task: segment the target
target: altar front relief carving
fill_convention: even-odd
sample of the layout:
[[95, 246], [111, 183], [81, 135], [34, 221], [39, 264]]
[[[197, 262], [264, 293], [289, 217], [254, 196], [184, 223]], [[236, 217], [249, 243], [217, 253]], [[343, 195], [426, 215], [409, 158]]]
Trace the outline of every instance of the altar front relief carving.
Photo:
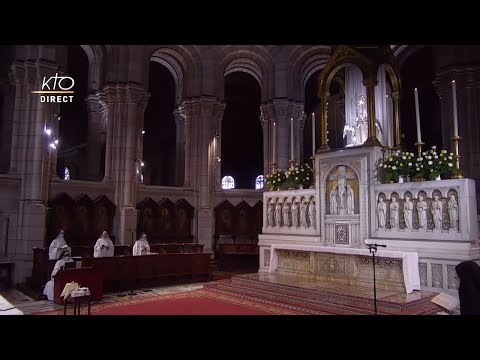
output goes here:
[[445, 180], [414, 182], [407, 182], [400, 184], [378, 184], [374, 186], [374, 199], [373, 204], [376, 216], [371, 219], [372, 236], [382, 238], [399, 238], [413, 240], [432, 240], [437, 241], [452, 240], [475, 242], [478, 238], [478, 233], [474, 182], [470, 179], [453, 179]]
[[378, 194], [376, 202], [376, 225], [378, 230], [395, 230], [412, 231], [427, 230], [443, 232], [458, 231], [458, 194], [454, 189], [448, 192], [450, 199], [443, 197], [440, 191], [435, 190], [429, 198], [425, 191], [419, 191], [416, 197], [412, 197], [411, 192], [405, 192], [402, 197], [396, 192], [392, 192], [388, 198], [384, 193]]
[[317, 222], [316, 215], [317, 213], [314, 189], [307, 189], [303, 190], [283, 191], [276, 191], [265, 193], [269, 196], [264, 196], [266, 219], [264, 226], [263, 233], [277, 233], [314, 234], [317, 228]]

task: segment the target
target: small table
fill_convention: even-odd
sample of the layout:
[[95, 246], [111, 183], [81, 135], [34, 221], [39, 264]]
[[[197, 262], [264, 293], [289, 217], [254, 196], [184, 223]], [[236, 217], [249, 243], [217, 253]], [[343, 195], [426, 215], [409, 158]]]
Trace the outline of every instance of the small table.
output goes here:
[[88, 305], [88, 315], [90, 315], [91, 305], [91, 297], [90, 295], [77, 297], [71, 297], [70, 295], [64, 299], [64, 315], [67, 315], [67, 307], [68, 303], [69, 303], [73, 304], [74, 314], [72, 315], [80, 315], [81, 308], [81, 304], [83, 303], [87, 303]]

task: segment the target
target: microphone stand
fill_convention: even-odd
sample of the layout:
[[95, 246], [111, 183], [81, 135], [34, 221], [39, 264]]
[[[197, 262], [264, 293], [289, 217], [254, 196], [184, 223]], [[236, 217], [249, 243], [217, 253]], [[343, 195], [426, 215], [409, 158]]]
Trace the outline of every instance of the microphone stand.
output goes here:
[[386, 247], [386, 245], [372, 244], [370, 244], [366, 243], [366, 245], [372, 255], [373, 263], [373, 271], [374, 291], [374, 314], [377, 315], [377, 308], [376, 289], [376, 280], [375, 261], [375, 253], [377, 252], [377, 248], [380, 247]]

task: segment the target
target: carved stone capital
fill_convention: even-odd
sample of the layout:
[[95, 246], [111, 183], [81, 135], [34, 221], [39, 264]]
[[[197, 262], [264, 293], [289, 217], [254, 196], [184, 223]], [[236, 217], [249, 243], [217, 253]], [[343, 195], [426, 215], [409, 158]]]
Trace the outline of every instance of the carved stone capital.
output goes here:
[[19, 61], [15, 61], [11, 66], [10, 74], [10, 80], [13, 84], [17, 85], [24, 84], [25, 82], [25, 77], [26, 73], [25, 69], [24, 64]]
[[126, 93], [125, 91], [126, 98], [126, 102], [130, 104], [139, 104], [141, 107], [144, 102], [144, 99], [146, 94], [145, 90], [141, 87], [133, 84], [128, 84], [126, 87]]
[[99, 111], [102, 113], [108, 110], [107, 101], [106, 97], [103, 91], [97, 91], [95, 94], [96, 97], [99, 105]]
[[374, 88], [378, 83], [379, 82], [375, 79], [366, 79], [362, 81], [363, 85], [368, 88], [371, 87], [372, 87]]
[[177, 109], [173, 111], [173, 115], [174, 117], [175, 123], [177, 127], [181, 127], [185, 125], [185, 118], [182, 114], [180, 109]]
[[85, 98], [85, 102], [87, 106], [87, 111], [90, 112], [99, 112], [100, 110], [100, 106], [98, 97], [94, 94], [90, 94]]
[[186, 118], [192, 116], [193, 112], [193, 104], [191, 100], [187, 100], [187, 101], [182, 102], [178, 109], [180, 112], [180, 114]]
[[396, 92], [392, 92], [391, 95], [392, 99], [395, 100], [399, 100], [400, 95], [398, 91], [394, 91]]

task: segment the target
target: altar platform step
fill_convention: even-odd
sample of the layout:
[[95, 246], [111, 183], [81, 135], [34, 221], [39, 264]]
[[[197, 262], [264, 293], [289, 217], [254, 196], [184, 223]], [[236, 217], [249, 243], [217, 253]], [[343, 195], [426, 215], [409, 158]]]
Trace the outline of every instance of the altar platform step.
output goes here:
[[[204, 288], [213, 291], [244, 297], [253, 297], [263, 301], [273, 302], [283, 304], [287, 307], [296, 307], [309, 314], [352, 315], [374, 315], [374, 300], [373, 287], [354, 286], [316, 281], [274, 274], [255, 273], [234, 276], [228, 280], [222, 280], [212, 284], [205, 284]], [[377, 313], [387, 315], [432, 315], [445, 310], [430, 301], [437, 293], [421, 291], [415, 291], [411, 294], [401, 293], [397, 291], [377, 290]]]

